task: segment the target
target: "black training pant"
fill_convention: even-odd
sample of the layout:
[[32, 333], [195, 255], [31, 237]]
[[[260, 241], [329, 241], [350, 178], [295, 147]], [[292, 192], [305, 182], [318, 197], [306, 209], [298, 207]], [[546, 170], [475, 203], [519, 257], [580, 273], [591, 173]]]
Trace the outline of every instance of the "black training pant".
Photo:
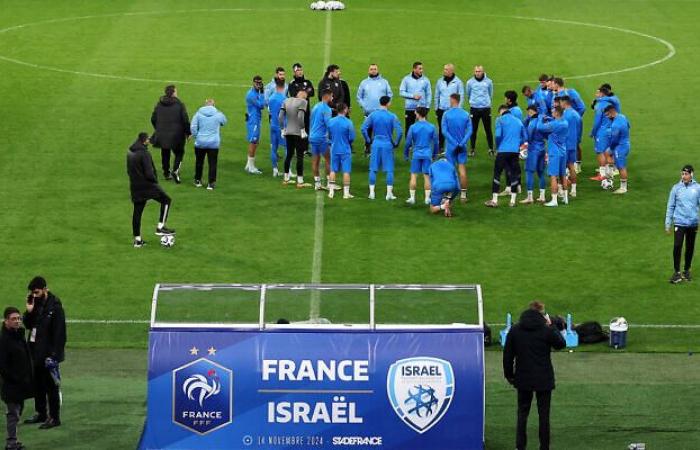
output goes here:
[[676, 272], [680, 272], [680, 264], [684, 238], [686, 246], [685, 252], [684, 271], [690, 271], [694, 251], [694, 247], [698, 229], [698, 226], [690, 227], [675, 226], [674, 239], [674, 247], [673, 252], [674, 268]]
[[516, 436], [516, 449], [523, 450], [527, 448], [527, 423], [533, 397], [536, 393], [539, 421], [539, 432], [540, 450], [549, 450], [550, 440], [550, 419], [551, 390], [542, 391], [522, 390], [518, 389], [517, 425]]
[[211, 184], [216, 182], [217, 174], [218, 149], [204, 149], [195, 147], [195, 155], [196, 159], [195, 164], [195, 180], [201, 181], [202, 179], [204, 162], [205, 157], [207, 158], [208, 166], [208, 182]]
[[404, 131], [405, 135], [406, 136], [410, 127], [410, 126], [414, 124], [416, 120], [416, 115], [415, 110], [405, 110], [405, 127]]
[[[134, 202], [134, 206], [132, 220], [132, 230], [134, 236], [140, 236], [141, 222], [142, 214], [146, 206], [147, 200], [141, 200], [143, 201]], [[166, 223], [172, 200], [168, 195], [161, 191], [159, 195], [153, 199], [161, 204], [159, 222], [164, 224]]]
[[492, 193], [498, 193], [500, 190], [500, 176], [505, 169], [507, 182], [511, 189], [511, 192], [516, 193], [517, 191], [517, 186], [519, 185], [521, 176], [521, 171], [518, 152], [498, 152], [495, 160], [492, 187]]
[[17, 429], [24, 406], [24, 402], [22, 401], [16, 402], [12, 401], [6, 403], [7, 410], [6, 415], [6, 427], [7, 431], [6, 444], [6, 449], [11, 449], [16, 448], [17, 442]]
[[471, 145], [471, 150], [475, 149], [477, 133], [480, 119], [483, 123], [489, 149], [494, 149], [491, 120], [491, 108], [475, 108], [473, 107], [469, 109], [472, 122], [473, 131], [470, 139]]
[[171, 169], [170, 168], [170, 161], [171, 151], [175, 156], [175, 158], [172, 170], [174, 172], [179, 172], [184, 155], [184, 145], [177, 148], [167, 149], [169, 148], [161, 148], [162, 167], [163, 173], [166, 177], [170, 176]]
[[[48, 417], [50, 418], [60, 422], [60, 401], [59, 388], [55, 383], [48, 369], [44, 366], [43, 361], [40, 363], [35, 363], [34, 372], [34, 381], [35, 395], [34, 400], [36, 412], [40, 418]], [[47, 398], [48, 400], [48, 416], [47, 415]]]
[[[291, 164], [292, 157], [296, 154], [296, 168], [297, 176], [303, 176], [304, 164], [304, 153], [308, 145], [308, 140], [296, 135], [288, 135], [285, 136], [287, 144], [287, 151], [284, 163], [284, 173], [289, 173]], [[307, 145], [303, 145], [306, 141]]]
[[444, 148], [444, 140], [445, 140], [442, 129], [442, 118], [445, 111], [446, 110], [437, 109], [436, 111], [436, 115], [439, 134], [439, 147], [442, 151]]

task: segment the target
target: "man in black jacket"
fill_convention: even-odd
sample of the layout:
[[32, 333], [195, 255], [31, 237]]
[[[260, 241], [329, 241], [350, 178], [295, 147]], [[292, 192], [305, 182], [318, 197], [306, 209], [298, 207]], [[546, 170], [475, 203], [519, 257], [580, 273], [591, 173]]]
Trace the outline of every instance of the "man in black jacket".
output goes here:
[[141, 237], [141, 217], [148, 200], [153, 199], [161, 204], [159, 220], [156, 230], [156, 235], [162, 236], [175, 234], [175, 230], [165, 227], [171, 203], [171, 199], [159, 185], [156, 177], [156, 173], [151, 155], [147, 148], [149, 138], [147, 133], [141, 132], [135, 142], [131, 145], [127, 154], [126, 166], [130, 182], [131, 199], [134, 205], [132, 220], [132, 226], [134, 238], [133, 244], [135, 248], [141, 248], [146, 243]]
[[530, 304], [530, 308], [522, 313], [519, 323], [512, 326], [507, 336], [503, 356], [504, 377], [518, 390], [516, 449], [523, 450], [527, 446], [527, 422], [533, 396], [536, 393], [539, 419], [539, 432], [540, 450], [548, 450], [550, 441], [550, 426], [549, 422], [551, 394], [555, 386], [554, 372], [551, 360], [551, 349], [563, 349], [566, 344], [562, 336], [545, 313], [543, 303], [535, 301]]
[[[60, 299], [48, 291], [46, 281], [43, 277], [37, 276], [32, 279], [28, 286], [29, 293], [26, 304], [26, 309], [23, 319], [25, 326], [29, 331], [28, 342], [34, 368], [35, 414], [31, 419], [27, 419], [24, 423], [42, 423], [40, 429], [49, 429], [60, 425], [60, 395], [58, 381], [52, 374], [50, 367], [55, 367], [54, 374], [58, 373], [58, 363], [64, 361], [64, 349], [66, 341], [66, 332], [65, 315]], [[48, 399], [48, 416], [47, 413], [47, 397]]]
[[[161, 97], [155, 106], [151, 118], [151, 122], [155, 131], [156, 140], [153, 145], [161, 148], [162, 166], [163, 173], [166, 180], [174, 179], [176, 183], [180, 184], [180, 169], [184, 154], [185, 144], [190, 135], [190, 123], [186, 107], [177, 96], [177, 89], [173, 84], [165, 87], [165, 95]], [[175, 159], [172, 172], [170, 168], [170, 157], [171, 151], [175, 154]]]
[[342, 103], [347, 104], [345, 93], [346, 93], [340, 78], [340, 69], [338, 65], [332, 64], [327, 67], [324, 76], [319, 83], [318, 88], [319, 101], [322, 101], [322, 93], [329, 90], [333, 95], [329, 105], [331, 108], [333, 117], [337, 116], [337, 105]]
[[[310, 131], [310, 108], [311, 100], [315, 94], [313, 83], [305, 78], [303, 68], [300, 63], [295, 63], [293, 66], [293, 79], [289, 84], [287, 94], [288, 98], [296, 98], [299, 91], [302, 90], [306, 91], [308, 101], [304, 116], [305, 130], [307, 137]], [[300, 140], [300, 148], [306, 153], [308, 153], [308, 137]]]
[[28, 345], [25, 339], [25, 330], [21, 326], [21, 319], [20, 311], [14, 307], [7, 307], [4, 312], [4, 320], [0, 337], [0, 375], [2, 386], [0, 395], [7, 408], [7, 429], [6, 450], [20, 450], [25, 448], [17, 439], [17, 427], [24, 405], [24, 400], [34, 396], [32, 362]]

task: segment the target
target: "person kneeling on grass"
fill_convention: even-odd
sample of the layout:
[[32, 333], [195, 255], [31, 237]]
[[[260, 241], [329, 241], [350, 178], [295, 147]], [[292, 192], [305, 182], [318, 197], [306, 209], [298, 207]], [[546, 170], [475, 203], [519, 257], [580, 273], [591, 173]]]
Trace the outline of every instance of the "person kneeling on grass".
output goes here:
[[426, 121], [426, 117], [428, 113], [428, 109], [424, 107], [418, 107], [415, 111], [417, 121], [410, 127], [407, 133], [404, 150], [404, 160], [409, 161], [409, 151], [413, 148], [413, 153], [411, 161], [410, 173], [409, 192], [410, 195], [406, 202], [409, 206], [415, 204], [415, 195], [417, 176], [418, 172], [424, 175], [425, 204], [429, 206], [431, 199], [431, 187], [429, 174], [429, 170], [432, 159], [438, 155], [439, 138], [437, 128], [432, 124]]
[[430, 212], [434, 214], [444, 211], [445, 217], [452, 217], [451, 209], [452, 203], [460, 193], [460, 182], [453, 163], [445, 159], [440, 159], [430, 165], [429, 172], [430, 182], [432, 187], [430, 201]]
[[351, 154], [352, 150], [351, 146], [355, 138], [354, 126], [351, 120], [347, 118], [348, 107], [344, 103], [340, 103], [336, 106], [338, 115], [330, 120], [329, 127], [329, 131], [331, 143], [331, 166], [328, 187], [328, 195], [331, 200], [334, 196], [336, 179], [336, 174], [342, 171], [343, 175], [343, 199], [349, 199], [354, 197], [350, 193]]

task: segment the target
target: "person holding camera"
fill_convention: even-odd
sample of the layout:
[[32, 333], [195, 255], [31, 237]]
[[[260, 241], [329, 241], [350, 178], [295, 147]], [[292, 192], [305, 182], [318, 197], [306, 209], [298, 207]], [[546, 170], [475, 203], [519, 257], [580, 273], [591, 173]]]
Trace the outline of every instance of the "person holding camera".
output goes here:
[[46, 280], [40, 276], [35, 276], [28, 285], [29, 292], [26, 303], [26, 311], [23, 318], [23, 322], [29, 331], [28, 344], [34, 367], [35, 415], [31, 418], [24, 421], [28, 424], [41, 423], [39, 429], [50, 429], [61, 425], [60, 414], [60, 378], [58, 366], [64, 359], [64, 351], [66, 340], [66, 330], [65, 315], [60, 299], [48, 290]]
[[1, 388], [0, 395], [7, 408], [7, 427], [6, 450], [20, 450], [25, 448], [17, 439], [17, 428], [24, 405], [24, 400], [34, 396], [34, 387], [31, 357], [28, 345], [25, 338], [25, 330], [22, 326], [22, 318], [18, 309], [14, 307], [7, 307], [4, 312], [4, 320], [0, 337], [0, 366]]
[[550, 443], [550, 408], [552, 391], [555, 387], [554, 369], [551, 360], [551, 349], [561, 350], [567, 345], [559, 330], [553, 326], [548, 314], [545, 313], [545, 304], [534, 300], [521, 315], [519, 322], [512, 326], [507, 336], [503, 356], [503, 369], [506, 380], [517, 389], [517, 416], [516, 449], [521, 450], [527, 448], [527, 422], [533, 397], [536, 396], [539, 420], [539, 441], [541, 450], [548, 450]]

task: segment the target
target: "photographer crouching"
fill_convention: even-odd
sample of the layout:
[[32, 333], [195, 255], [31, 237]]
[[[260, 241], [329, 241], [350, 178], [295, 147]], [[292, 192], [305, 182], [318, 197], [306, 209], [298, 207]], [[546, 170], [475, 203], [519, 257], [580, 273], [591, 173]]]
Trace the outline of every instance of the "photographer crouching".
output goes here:
[[31, 418], [24, 421], [29, 424], [41, 423], [39, 429], [49, 429], [61, 425], [60, 416], [60, 375], [58, 366], [64, 359], [64, 349], [66, 341], [66, 327], [64, 310], [58, 297], [48, 291], [46, 281], [43, 277], [37, 276], [32, 279], [28, 286], [29, 293], [27, 297], [25, 313], [23, 319], [26, 328], [29, 332], [28, 341], [34, 367], [35, 415]]

